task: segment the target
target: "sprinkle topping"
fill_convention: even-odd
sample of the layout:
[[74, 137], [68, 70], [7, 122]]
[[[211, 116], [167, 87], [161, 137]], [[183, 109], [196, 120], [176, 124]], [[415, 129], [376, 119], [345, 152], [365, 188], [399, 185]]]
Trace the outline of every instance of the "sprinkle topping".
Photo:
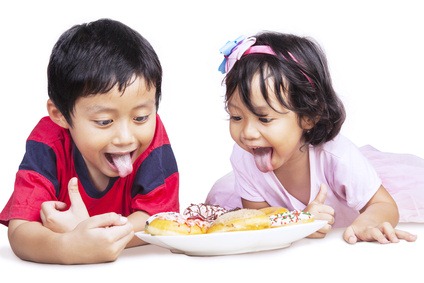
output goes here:
[[201, 203], [202, 204], [192, 204], [188, 207], [185, 210], [183, 214], [185, 216], [189, 219], [198, 219], [209, 222], [213, 222], [219, 216], [227, 212], [228, 211], [224, 208], [217, 205], [215, 205], [205, 204]]
[[313, 218], [311, 214], [311, 213], [298, 210], [292, 210], [294, 211], [290, 211], [282, 213], [275, 214], [270, 216], [271, 226], [274, 227], [280, 226], [297, 223], [302, 221], [309, 220]]

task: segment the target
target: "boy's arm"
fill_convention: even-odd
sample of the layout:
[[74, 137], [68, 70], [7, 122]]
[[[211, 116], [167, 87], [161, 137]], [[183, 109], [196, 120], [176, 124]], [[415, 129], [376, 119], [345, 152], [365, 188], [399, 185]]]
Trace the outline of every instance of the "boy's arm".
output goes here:
[[76, 177], [71, 178], [68, 184], [68, 193], [71, 203], [69, 208], [67, 208], [66, 204], [62, 202], [58, 201], [48, 201], [44, 202], [41, 206], [40, 215], [42, 222], [43, 226], [55, 232], [69, 232], [73, 230], [80, 222], [89, 218], [89, 214], [79, 192], [78, 185], [78, 181]]
[[[81, 222], [89, 218], [89, 215], [78, 190], [78, 183], [76, 178], [72, 178], [69, 182], [68, 187], [68, 191], [71, 204], [68, 210], [65, 204], [57, 201], [49, 201], [43, 203], [40, 213], [42, 221], [42, 226], [54, 232], [64, 233], [72, 231]], [[146, 212], [137, 211], [128, 217], [129, 222], [132, 224], [134, 232], [142, 231], [144, 230], [145, 222], [149, 216]], [[132, 240], [128, 243], [126, 247], [132, 247], [147, 244], [136, 236], [134, 236]]]
[[96, 263], [114, 261], [134, 236], [133, 228], [130, 222], [126, 218], [114, 213], [107, 213], [88, 218], [76, 226], [74, 230], [64, 233], [56, 233], [45, 227], [41, 223], [15, 219], [9, 221], [8, 235], [10, 244], [15, 254], [21, 259], [31, 261], [43, 263], [75, 264]]
[[[141, 211], [137, 211], [128, 216], [129, 223], [130, 221], [133, 226], [134, 232], [144, 231], [146, 221], [149, 217], [150, 216], [146, 213]], [[148, 244], [136, 236], [134, 236], [132, 240], [127, 244], [127, 248], [132, 247]]]

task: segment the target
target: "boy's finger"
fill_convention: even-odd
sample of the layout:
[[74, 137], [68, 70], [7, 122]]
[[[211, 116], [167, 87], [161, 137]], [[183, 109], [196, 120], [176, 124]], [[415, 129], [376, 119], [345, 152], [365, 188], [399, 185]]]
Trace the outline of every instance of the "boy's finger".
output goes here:
[[78, 187], [78, 181], [76, 177], [72, 177], [74, 178], [71, 178], [68, 184], [68, 192], [71, 204], [71, 208], [75, 211], [84, 211], [84, 213], [88, 213], [85, 205], [80, 194]]
[[118, 226], [124, 225], [128, 223], [128, 219], [127, 218], [115, 213], [104, 213], [106, 214], [102, 214], [94, 216], [90, 218], [91, 220], [90, 227], [93, 228], [105, 227]]

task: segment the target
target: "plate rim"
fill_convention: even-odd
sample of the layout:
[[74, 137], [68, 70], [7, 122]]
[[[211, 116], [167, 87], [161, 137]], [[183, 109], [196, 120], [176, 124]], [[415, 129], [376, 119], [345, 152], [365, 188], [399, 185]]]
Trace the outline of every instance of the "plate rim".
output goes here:
[[213, 251], [209, 249], [200, 250], [196, 249], [182, 249], [171, 244], [168, 242], [178, 241], [182, 239], [187, 240], [206, 241], [210, 240], [211, 241], [223, 238], [243, 237], [266, 233], [269, 237], [271, 233], [276, 233], [280, 235], [281, 231], [298, 230], [300, 226], [307, 227], [311, 226], [316, 227], [309, 232], [312, 233], [318, 230], [326, 224], [327, 220], [314, 220], [313, 222], [269, 228], [257, 230], [239, 231], [206, 234], [184, 235], [161, 236], [151, 235], [142, 231], [136, 232], [135, 235], [145, 242], [167, 249], [174, 253], [198, 256], [210, 256], [225, 255], [246, 253], [264, 251], [284, 248], [290, 246], [294, 242], [306, 237], [305, 235], [295, 240], [285, 242], [283, 241], [274, 246], [266, 246], [266, 248], [254, 247], [235, 250], [221, 250]]

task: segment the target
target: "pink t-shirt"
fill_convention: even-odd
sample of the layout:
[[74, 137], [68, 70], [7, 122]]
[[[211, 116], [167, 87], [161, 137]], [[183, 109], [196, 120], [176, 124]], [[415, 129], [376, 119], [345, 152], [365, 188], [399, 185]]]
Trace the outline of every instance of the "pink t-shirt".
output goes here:
[[[344, 227], [348, 225], [359, 215], [359, 211], [371, 198], [376, 192], [382, 183], [374, 168], [353, 143], [343, 136], [338, 135], [335, 139], [320, 146], [309, 146], [311, 188], [310, 201], [314, 200], [319, 191], [321, 184], [326, 184], [329, 189], [325, 203], [335, 209], [335, 222], [333, 227]], [[298, 209], [303, 210], [306, 206], [288, 193], [273, 172], [263, 173], [257, 169], [252, 155], [235, 144], [231, 158], [235, 179], [235, 192], [244, 199], [256, 202], [266, 201], [271, 206], [283, 206], [291, 210]]]
[[[399, 222], [409, 222], [424, 223], [424, 159], [411, 154], [382, 152], [369, 145], [358, 148], [344, 136], [339, 136], [332, 141], [320, 146], [309, 146], [311, 189], [310, 202], [315, 198], [322, 182], [329, 187], [326, 203], [335, 209], [335, 227], [346, 227], [359, 215], [359, 211], [373, 195], [381, 184], [386, 188], [396, 202], [400, 214]], [[211, 204], [217, 204], [227, 209], [242, 207], [241, 198], [253, 201], [265, 201], [274, 206], [284, 206], [290, 209], [304, 209], [305, 205], [289, 194], [280, 183], [273, 172], [263, 173], [256, 168], [252, 155], [235, 144], [231, 158], [233, 171], [219, 179], [213, 186], [208, 195], [205, 202]]]

